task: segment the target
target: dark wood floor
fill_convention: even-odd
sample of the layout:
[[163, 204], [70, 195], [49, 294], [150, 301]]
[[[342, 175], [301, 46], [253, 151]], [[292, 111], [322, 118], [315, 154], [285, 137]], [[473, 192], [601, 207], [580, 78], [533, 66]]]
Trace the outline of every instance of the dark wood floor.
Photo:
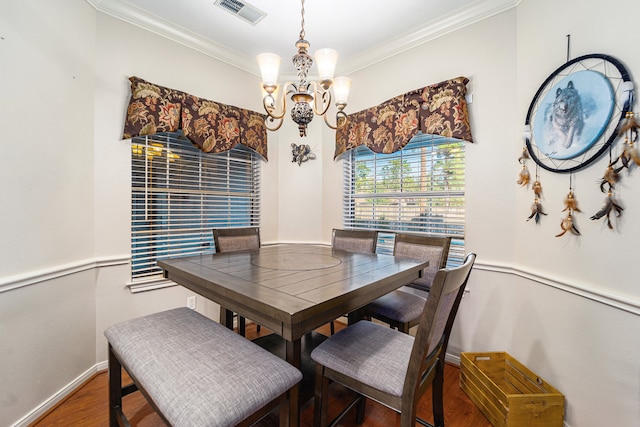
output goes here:
[[[100, 372], [55, 408], [35, 422], [31, 427], [46, 427], [50, 426], [71, 427], [108, 426], [108, 393], [107, 372]], [[446, 427], [491, 427], [490, 423], [459, 387], [459, 370], [457, 366], [447, 364], [445, 371], [445, 385], [444, 398]], [[140, 393], [135, 393], [124, 398], [124, 411], [133, 427], [161, 427], [165, 425], [146, 402]], [[399, 417], [391, 410], [371, 400], [367, 402], [364, 427], [387, 427], [399, 425]], [[330, 394], [331, 398], [330, 407], [337, 415], [352, 396], [351, 392], [334, 383], [331, 387]], [[433, 421], [431, 409], [431, 392], [427, 391], [420, 401], [418, 415], [429, 422]], [[313, 423], [313, 399], [302, 408], [301, 417], [301, 427], [311, 427]], [[270, 333], [263, 330], [258, 334], [254, 325], [247, 325], [247, 337], [252, 339]], [[353, 410], [344, 419], [340, 425], [344, 427], [356, 426]], [[262, 427], [274, 425], [269, 419], [258, 424]], [[320, 332], [328, 334], [328, 328], [320, 328]]]

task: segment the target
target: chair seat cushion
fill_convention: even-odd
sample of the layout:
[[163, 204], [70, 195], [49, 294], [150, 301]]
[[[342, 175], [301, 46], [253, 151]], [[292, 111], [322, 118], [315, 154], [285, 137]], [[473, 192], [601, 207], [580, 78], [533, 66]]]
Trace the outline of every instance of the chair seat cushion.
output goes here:
[[423, 311], [427, 299], [417, 295], [399, 290], [396, 290], [375, 300], [367, 306], [367, 310], [374, 318], [376, 314], [402, 323], [406, 323], [419, 318]]
[[368, 321], [361, 321], [344, 329], [330, 337], [313, 350], [311, 354], [312, 359], [317, 363], [355, 379], [361, 382], [396, 396], [401, 396], [413, 344], [414, 337]]
[[129, 320], [109, 327], [105, 332], [107, 339], [127, 370], [138, 382], [173, 426], [233, 426], [284, 393], [302, 379], [300, 371], [281, 359], [228, 329], [188, 308], [184, 307]]

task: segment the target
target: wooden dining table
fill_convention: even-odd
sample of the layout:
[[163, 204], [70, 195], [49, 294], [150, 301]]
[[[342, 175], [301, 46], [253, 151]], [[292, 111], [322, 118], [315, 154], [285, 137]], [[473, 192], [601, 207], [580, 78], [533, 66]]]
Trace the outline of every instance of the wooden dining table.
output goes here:
[[[285, 356], [287, 361], [296, 367], [301, 368], [302, 338], [315, 329], [349, 313], [349, 323], [356, 321], [359, 308], [405, 284], [415, 280], [428, 265], [428, 261], [418, 261], [391, 255], [347, 252], [320, 245], [287, 244], [283, 245], [264, 246], [255, 250], [183, 257], [158, 261], [158, 265], [163, 268], [165, 277], [220, 305], [220, 323], [233, 329], [233, 312], [237, 313], [267, 328], [283, 338], [286, 344]], [[290, 421], [293, 426], [299, 425], [299, 403], [297, 387], [290, 400]]]

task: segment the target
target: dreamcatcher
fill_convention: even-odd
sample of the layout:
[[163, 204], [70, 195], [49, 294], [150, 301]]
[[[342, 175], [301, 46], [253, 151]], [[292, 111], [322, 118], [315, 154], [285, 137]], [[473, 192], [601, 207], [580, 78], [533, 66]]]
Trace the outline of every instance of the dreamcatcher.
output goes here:
[[[542, 186], [540, 182], [540, 168], [552, 172], [569, 174], [569, 191], [564, 201], [566, 215], [561, 219], [559, 237], [566, 234], [581, 235], [574, 222], [574, 214], [579, 212], [573, 189], [573, 174], [598, 159], [605, 153], [609, 152], [609, 162], [600, 184], [600, 190], [607, 195], [603, 207], [590, 218], [594, 220], [606, 218], [608, 227], [613, 230], [612, 217], [620, 217], [623, 209], [615, 198], [616, 183], [620, 180], [620, 170], [640, 164], [640, 152], [637, 147], [639, 126], [631, 109], [634, 103], [634, 87], [629, 75], [623, 64], [613, 57], [602, 54], [589, 54], [570, 60], [553, 72], [542, 84], [532, 99], [525, 121], [524, 139], [525, 145], [518, 160], [522, 167], [517, 182], [521, 187], [528, 187], [531, 180], [528, 162], [531, 158], [536, 163], [535, 180], [531, 184], [534, 194], [534, 200], [528, 220], [534, 219], [537, 224], [543, 215], [547, 215], [542, 209]], [[613, 156], [614, 142], [620, 137], [624, 137], [624, 145], [619, 155]]]

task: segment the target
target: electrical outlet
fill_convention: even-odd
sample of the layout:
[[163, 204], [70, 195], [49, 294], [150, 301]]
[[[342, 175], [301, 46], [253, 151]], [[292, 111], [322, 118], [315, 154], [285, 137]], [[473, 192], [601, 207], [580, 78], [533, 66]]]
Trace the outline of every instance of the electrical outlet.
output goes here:
[[187, 307], [193, 310], [197, 309], [196, 308], [196, 296], [191, 296], [187, 298]]

